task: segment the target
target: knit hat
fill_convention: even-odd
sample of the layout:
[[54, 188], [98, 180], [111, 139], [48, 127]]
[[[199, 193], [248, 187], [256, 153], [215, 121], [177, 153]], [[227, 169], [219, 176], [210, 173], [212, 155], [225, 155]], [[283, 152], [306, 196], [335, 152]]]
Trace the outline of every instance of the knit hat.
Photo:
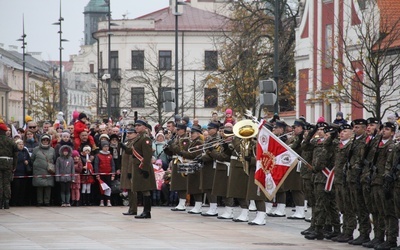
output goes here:
[[101, 138], [107, 138], [105, 139], [110, 140], [110, 137], [106, 134], [102, 134], [99, 136], [99, 140], [103, 139]]
[[228, 114], [232, 115], [233, 111], [232, 113], [232, 109], [226, 109], [225, 113]]
[[47, 139], [51, 141], [51, 136], [48, 134], [43, 134], [41, 137], [40, 141], [45, 140], [43, 139]]
[[322, 116], [318, 118], [317, 123], [324, 123], [325, 122], [325, 118]]
[[80, 115], [78, 111], [75, 110], [72, 115], [73, 119], [75, 119], [75, 120], [79, 118], [79, 114]]
[[72, 157], [78, 157], [79, 156], [79, 152], [77, 150], [73, 150], [72, 155]]
[[183, 116], [182, 120], [186, 122], [187, 125], [189, 122], [189, 117], [187, 116]]
[[336, 116], [339, 116], [343, 118], [343, 112], [339, 111], [336, 113]]
[[25, 117], [25, 122], [27, 123], [34, 120], [33, 119], [31, 116], [27, 115]]
[[91, 152], [91, 147], [87, 145], [88, 146], [84, 146], [82, 150], [83, 151], [87, 151]]
[[83, 120], [81, 119], [85, 118], [87, 119], [87, 115], [84, 113], [80, 113], [78, 117], [79, 120]]

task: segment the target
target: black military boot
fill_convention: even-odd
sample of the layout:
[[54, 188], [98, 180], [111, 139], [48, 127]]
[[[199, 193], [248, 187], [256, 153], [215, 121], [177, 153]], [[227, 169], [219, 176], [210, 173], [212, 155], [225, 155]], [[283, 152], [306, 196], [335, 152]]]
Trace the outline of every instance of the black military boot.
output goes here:
[[349, 244], [356, 245], [362, 245], [362, 244], [370, 241], [370, 240], [369, 236], [365, 235], [360, 235], [360, 236], [352, 241], [349, 242]]
[[374, 247], [374, 249], [379, 250], [391, 250], [389, 249], [393, 248], [397, 247], [397, 242], [395, 241], [386, 241]]
[[384, 242], [384, 241], [378, 238], [375, 238], [370, 241], [362, 244], [363, 247], [369, 248], [373, 248]]
[[316, 226], [315, 231], [311, 232], [311, 233], [304, 236], [306, 239], [313, 240], [317, 239], [318, 240], [323, 240], [324, 238], [324, 234], [323, 236], [322, 229], [317, 227]]
[[301, 235], [306, 235], [311, 233], [314, 232], [314, 227], [310, 226], [310, 227], [302, 231], [301, 230]]
[[349, 234], [343, 234], [335, 240], [338, 242], [343, 243], [347, 243], [352, 240], [353, 240], [353, 236]]
[[150, 219], [151, 217], [151, 197], [149, 196], [143, 196], [143, 206], [144, 206], [142, 214], [135, 216], [135, 219]]
[[9, 209], [9, 200], [4, 200], [4, 209]]

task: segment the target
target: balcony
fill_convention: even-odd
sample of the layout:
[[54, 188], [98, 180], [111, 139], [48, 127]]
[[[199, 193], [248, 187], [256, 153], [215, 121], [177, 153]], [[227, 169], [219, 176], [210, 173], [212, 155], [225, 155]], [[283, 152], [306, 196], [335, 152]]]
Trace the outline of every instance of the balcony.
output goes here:
[[[119, 68], [112, 68], [111, 71], [111, 79], [116, 81], [120, 81], [122, 79], [121, 74], [121, 69]], [[101, 79], [104, 74], [108, 74], [108, 69], [99, 69], [98, 78]]]

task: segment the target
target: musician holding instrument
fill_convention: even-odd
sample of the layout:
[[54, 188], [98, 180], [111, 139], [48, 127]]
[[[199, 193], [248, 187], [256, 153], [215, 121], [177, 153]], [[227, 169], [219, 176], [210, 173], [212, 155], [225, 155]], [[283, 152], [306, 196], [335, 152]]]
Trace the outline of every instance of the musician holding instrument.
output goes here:
[[211, 151], [209, 155], [216, 161], [215, 170], [213, 183], [212, 190], [212, 195], [217, 196], [223, 197], [225, 205], [225, 211], [221, 215], [216, 218], [220, 219], [233, 219], [233, 207], [234, 203], [233, 198], [227, 198], [227, 188], [228, 180], [230, 172], [230, 158], [232, 154], [232, 147], [229, 147], [229, 145], [232, 141], [233, 135], [232, 128], [232, 124], [227, 123], [224, 128], [221, 134], [221, 138], [220, 142], [215, 144]]
[[[201, 171], [200, 180], [200, 189], [206, 194], [210, 204], [209, 210], [207, 212], [200, 214], [203, 216], [218, 216], [217, 203], [217, 197], [212, 194], [212, 190], [215, 171], [214, 172], [214, 167], [215, 161], [211, 155], [212, 150], [208, 149], [202, 154], [201, 160], [203, 163], [203, 167]], [[221, 125], [217, 122], [209, 122], [207, 129], [208, 133], [208, 137], [205, 144], [209, 144], [218, 141], [218, 130]]]
[[[200, 189], [200, 171], [196, 171], [186, 176], [187, 182], [187, 193], [193, 196], [195, 201], [195, 205], [193, 209], [187, 212], [193, 214], [200, 214], [201, 212], [203, 192]], [[193, 148], [196, 149], [201, 148], [204, 142], [201, 138], [202, 130], [196, 127], [192, 127], [189, 148]], [[202, 154], [201, 150], [192, 150], [195, 152], [187, 151], [182, 151], [177, 154], [181, 156], [185, 159], [192, 160], [199, 156]]]
[[171, 174], [171, 185], [170, 187], [171, 191], [177, 191], [179, 199], [179, 203], [176, 207], [171, 209], [173, 211], [186, 211], [186, 205], [187, 182], [186, 177], [182, 176], [181, 173], [178, 173], [178, 164], [183, 162], [183, 158], [179, 154], [184, 151], [185, 151], [189, 148], [190, 140], [186, 135], [187, 126], [183, 124], [176, 124], [176, 135], [167, 145], [166, 149], [172, 153], [172, 161], [170, 162]]

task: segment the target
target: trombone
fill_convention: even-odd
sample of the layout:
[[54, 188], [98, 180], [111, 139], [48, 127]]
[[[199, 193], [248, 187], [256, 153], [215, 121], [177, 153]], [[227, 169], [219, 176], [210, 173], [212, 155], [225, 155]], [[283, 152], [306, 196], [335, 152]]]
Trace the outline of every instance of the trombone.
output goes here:
[[188, 151], [190, 153], [192, 153], [202, 151], [211, 148], [219, 146], [227, 142], [230, 137], [234, 136], [234, 134], [229, 134], [231, 135], [227, 135], [225, 138], [221, 138], [215, 141], [209, 142], [204, 144], [189, 148]]

